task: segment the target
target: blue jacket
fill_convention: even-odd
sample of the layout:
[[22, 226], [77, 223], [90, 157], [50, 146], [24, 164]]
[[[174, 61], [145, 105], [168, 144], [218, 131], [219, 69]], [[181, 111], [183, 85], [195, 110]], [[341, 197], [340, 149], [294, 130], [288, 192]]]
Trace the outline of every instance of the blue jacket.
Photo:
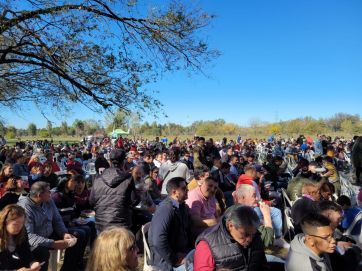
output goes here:
[[149, 264], [158, 268], [158, 270], [168, 271], [172, 271], [177, 261], [177, 253], [182, 253], [187, 254], [191, 249], [192, 243], [190, 239], [190, 227], [189, 210], [186, 204], [180, 204], [179, 208], [174, 206], [171, 199], [168, 196], [158, 207], [153, 217], [148, 234], [148, 240], [151, 253], [150, 258], [150, 262]]

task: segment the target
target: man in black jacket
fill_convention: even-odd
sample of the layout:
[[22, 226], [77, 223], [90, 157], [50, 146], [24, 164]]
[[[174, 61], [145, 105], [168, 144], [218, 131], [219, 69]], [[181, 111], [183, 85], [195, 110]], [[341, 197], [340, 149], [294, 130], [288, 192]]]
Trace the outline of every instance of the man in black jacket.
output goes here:
[[93, 207], [94, 205], [97, 231], [100, 232], [106, 228], [106, 227], [114, 225], [127, 227], [130, 230], [132, 226], [132, 209], [141, 201], [137, 195], [134, 181], [130, 173], [125, 172], [120, 169], [122, 167], [125, 156], [125, 151], [118, 149], [111, 151], [110, 157], [111, 167], [107, 169], [99, 176], [94, 181], [89, 201]]
[[188, 208], [184, 201], [187, 199], [187, 188], [185, 179], [178, 177], [174, 177], [168, 181], [166, 189], [168, 194], [168, 196], [158, 207], [153, 217], [148, 234], [148, 240], [151, 253], [149, 264], [157, 268], [157, 270], [170, 271], [174, 268], [179, 267], [185, 263], [185, 257], [191, 249], [190, 234], [190, 222]]

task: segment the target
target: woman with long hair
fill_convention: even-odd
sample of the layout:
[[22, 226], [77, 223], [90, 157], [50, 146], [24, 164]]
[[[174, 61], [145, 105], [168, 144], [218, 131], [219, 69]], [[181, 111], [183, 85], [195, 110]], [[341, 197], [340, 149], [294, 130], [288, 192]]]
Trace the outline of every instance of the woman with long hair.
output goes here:
[[0, 213], [0, 270], [9, 270], [32, 271], [36, 271], [40, 270], [40, 266], [39, 262], [31, 262], [33, 261], [26, 232], [24, 225], [25, 221], [25, 212], [23, 208], [14, 204], [6, 206]]
[[6, 183], [8, 179], [12, 174], [13, 172], [13, 168], [11, 164], [4, 164], [0, 171], [0, 183]]
[[109, 227], [100, 234], [97, 238], [88, 260], [86, 271], [132, 271], [137, 269], [138, 263], [137, 254], [139, 250], [136, 244], [134, 235], [128, 230], [122, 227]]

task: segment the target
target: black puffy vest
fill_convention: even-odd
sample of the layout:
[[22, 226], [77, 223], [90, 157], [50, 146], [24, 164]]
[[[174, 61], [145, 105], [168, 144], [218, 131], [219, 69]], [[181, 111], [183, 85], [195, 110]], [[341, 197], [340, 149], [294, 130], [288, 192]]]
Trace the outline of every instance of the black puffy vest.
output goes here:
[[223, 268], [234, 271], [251, 270], [249, 271], [263, 270], [265, 266], [266, 261], [263, 244], [258, 231], [249, 247], [245, 249], [236, 242], [226, 230], [224, 219], [222, 222], [217, 225], [209, 232], [201, 235], [197, 242], [197, 243], [202, 240], [207, 242], [211, 251], [216, 266], [216, 270]]

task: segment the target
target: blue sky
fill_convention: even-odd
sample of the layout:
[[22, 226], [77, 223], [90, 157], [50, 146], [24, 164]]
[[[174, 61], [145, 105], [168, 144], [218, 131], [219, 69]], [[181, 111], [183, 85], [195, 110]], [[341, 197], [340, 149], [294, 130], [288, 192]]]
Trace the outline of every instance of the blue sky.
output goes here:
[[[159, 91], [157, 97], [164, 105], [163, 109], [169, 118], [161, 117], [155, 120], [162, 123], [173, 122], [189, 125], [196, 120], [210, 120], [220, 118], [246, 126], [251, 119], [257, 118], [264, 121], [286, 120], [304, 116], [321, 117], [329, 117], [338, 112], [362, 115], [362, 1], [305, 0], [301, 1], [279, 0], [242, 0], [224, 1], [218, 0], [210, 1], [196, 1], [204, 10], [217, 16], [211, 26], [203, 32], [212, 47], [220, 50], [222, 55], [205, 69], [207, 77], [201, 74], [188, 75], [184, 72], [167, 74], [158, 82], [149, 87]], [[45, 126], [46, 121], [37, 110], [28, 109], [20, 117], [8, 111], [4, 112], [9, 124], [24, 128], [31, 122], [35, 122], [39, 128]], [[104, 116], [91, 112], [83, 107], [76, 107], [66, 121], [71, 124], [76, 118], [87, 119], [104, 120]], [[62, 120], [55, 116], [49, 116], [56, 126]], [[147, 117], [143, 119], [152, 122], [153, 118]]]

